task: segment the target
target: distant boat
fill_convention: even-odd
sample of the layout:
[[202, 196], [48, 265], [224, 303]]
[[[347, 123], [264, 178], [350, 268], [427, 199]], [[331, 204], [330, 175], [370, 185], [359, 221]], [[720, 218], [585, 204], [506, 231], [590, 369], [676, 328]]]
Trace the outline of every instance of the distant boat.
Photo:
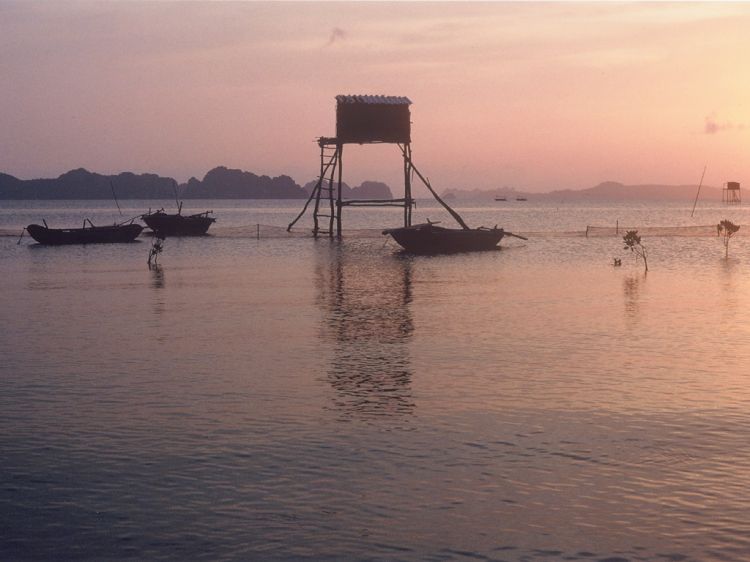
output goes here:
[[416, 254], [436, 254], [494, 250], [503, 237], [507, 235], [525, 239], [524, 237], [516, 235], [499, 228], [451, 229], [438, 226], [434, 223], [427, 223], [384, 230], [382, 234], [388, 234], [408, 252]]
[[495, 197], [495, 201], [507, 201], [507, 198], [505, 197]]
[[217, 219], [208, 215], [213, 213], [213, 211], [207, 211], [191, 215], [181, 215], [181, 204], [177, 214], [168, 214], [162, 209], [142, 215], [141, 218], [152, 231], [159, 234], [163, 237], [197, 236], [206, 235], [208, 229]]
[[[30, 236], [40, 244], [47, 245], [114, 243], [125, 243], [134, 241], [143, 230], [143, 226], [133, 223], [108, 226], [94, 226], [89, 219], [85, 219], [83, 228], [52, 229], [48, 227], [45, 220], [43, 226], [36, 224], [27, 225], [26, 230]], [[85, 226], [87, 221], [90, 226]]]
[[518, 197], [517, 196], [516, 201], [527, 201], [527, 198], [523, 197]]

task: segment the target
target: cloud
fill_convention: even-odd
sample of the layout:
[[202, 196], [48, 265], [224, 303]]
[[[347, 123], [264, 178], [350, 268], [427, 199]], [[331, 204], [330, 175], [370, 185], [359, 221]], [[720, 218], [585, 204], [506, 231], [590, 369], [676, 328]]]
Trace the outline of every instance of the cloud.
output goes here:
[[735, 130], [745, 130], [745, 124], [737, 124], [729, 121], [721, 122], [718, 121], [715, 115], [705, 117], [704, 133], [711, 135], [719, 133], [719, 132]]
[[325, 47], [331, 46], [338, 41], [345, 40], [347, 36], [346, 31], [338, 27], [334, 27], [331, 31], [328, 42], [326, 43]]

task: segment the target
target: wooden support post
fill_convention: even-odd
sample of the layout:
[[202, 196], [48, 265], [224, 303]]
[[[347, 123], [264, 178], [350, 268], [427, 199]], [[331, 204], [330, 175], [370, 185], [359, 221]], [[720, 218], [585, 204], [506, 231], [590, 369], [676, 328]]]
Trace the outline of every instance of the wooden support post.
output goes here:
[[410, 144], [406, 143], [403, 153], [404, 157], [404, 172], [405, 176], [404, 203], [404, 226], [407, 227], [411, 225], [411, 212], [412, 208], [411, 199], [411, 163], [410, 152], [411, 154]]
[[[333, 222], [336, 215], [335, 199], [333, 193], [333, 176], [334, 170], [331, 170], [331, 180], [329, 183], [329, 187], [332, 188], [328, 190], [328, 237], [333, 236]], [[338, 144], [336, 147], [336, 153], [334, 156], [334, 162], [338, 163]]]
[[405, 158], [408, 158], [411, 168], [427, 188], [433, 196], [448, 212], [464, 230], [471, 230], [468, 226], [457, 212], [450, 207], [436, 192], [432, 187], [428, 179], [422, 175], [413, 163], [410, 152], [407, 153], [406, 146], [399, 145], [399, 147], [402, 151]]
[[[343, 163], [343, 143], [337, 143], [338, 161], [338, 166], [337, 199], [336, 204], [337, 208], [336, 219], [336, 229], [337, 237], [341, 237], [342, 233], [342, 185]], [[331, 236], [333, 231], [331, 230]]]

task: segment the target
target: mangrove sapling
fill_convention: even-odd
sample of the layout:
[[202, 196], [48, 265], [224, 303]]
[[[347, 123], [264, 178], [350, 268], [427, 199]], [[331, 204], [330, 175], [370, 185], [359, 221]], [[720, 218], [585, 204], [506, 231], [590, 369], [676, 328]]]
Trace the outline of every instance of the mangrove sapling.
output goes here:
[[729, 243], [731, 238], [740, 228], [740, 226], [735, 224], [730, 221], [725, 219], [720, 222], [717, 226], [717, 231], [722, 237], [725, 248], [725, 258], [728, 258], [728, 251]]
[[622, 237], [625, 244], [624, 250], [629, 250], [634, 254], [637, 260], [639, 257], [643, 259], [645, 268], [645, 272], [648, 272], [647, 255], [647, 251], [641, 242], [641, 237], [638, 235], [637, 230], [630, 230]]
[[158, 232], [155, 232], [151, 247], [149, 251], [148, 262], [148, 266], [150, 270], [152, 267], [158, 267], [157, 261], [159, 254], [161, 254], [163, 250], [165, 238]]

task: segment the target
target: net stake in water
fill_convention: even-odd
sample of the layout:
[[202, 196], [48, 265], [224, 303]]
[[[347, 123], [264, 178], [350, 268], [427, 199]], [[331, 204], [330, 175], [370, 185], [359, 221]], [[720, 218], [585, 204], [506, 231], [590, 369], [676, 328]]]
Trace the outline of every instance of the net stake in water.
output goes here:
[[696, 195], [693, 207], [691, 213], [691, 217], [693, 217], [694, 213], [697, 203], [700, 191], [707, 167], [707, 164], [706, 164], [703, 171]]

